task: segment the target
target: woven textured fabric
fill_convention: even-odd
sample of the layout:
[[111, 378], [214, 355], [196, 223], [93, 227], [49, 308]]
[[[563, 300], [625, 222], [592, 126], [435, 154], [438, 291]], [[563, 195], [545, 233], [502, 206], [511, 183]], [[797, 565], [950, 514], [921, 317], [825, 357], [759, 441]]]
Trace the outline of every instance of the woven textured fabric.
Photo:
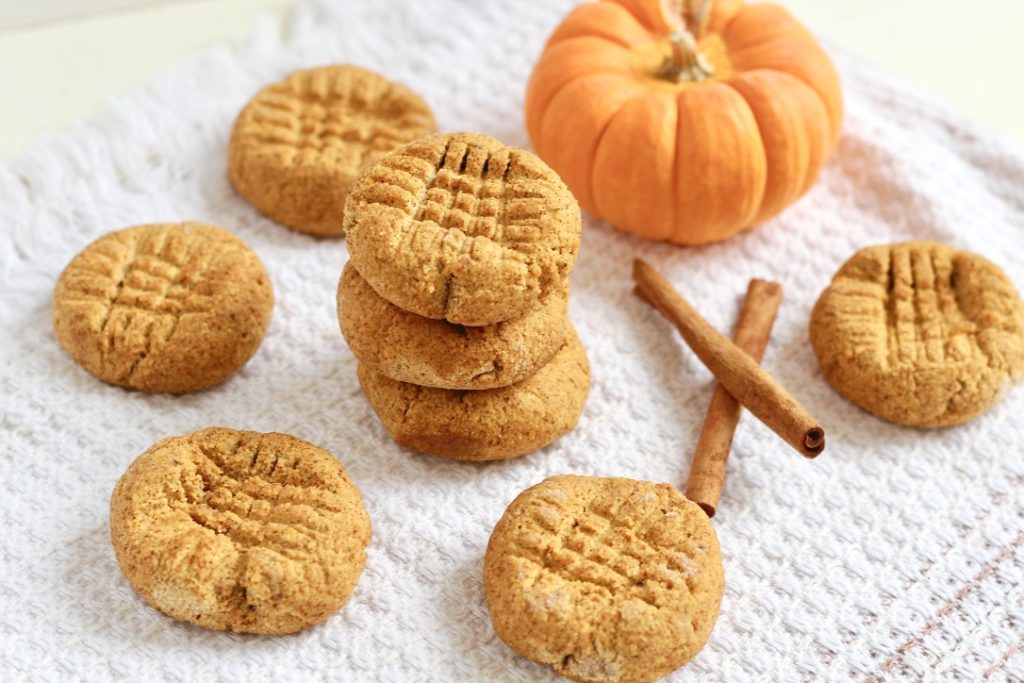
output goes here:
[[[843, 137], [818, 186], [778, 219], [723, 244], [693, 250], [645, 242], [588, 218], [572, 287], [571, 314], [589, 351], [594, 385], [578, 429], [547, 449], [520, 460], [476, 466], [416, 455], [392, 444], [357, 387], [354, 360], [339, 336], [333, 296], [347, 254], [344, 241], [318, 240], [286, 230], [259, 215], [233, 192], [226, 179], [225, 149], [233, 117], [259, 87], [297, 68], [342, 60], [374, 68], [418, 90], [435, 110], [441, 130], [480, 130], [515, 145], [527, 145], [521, 114], [526, 77], [547, 35], [571, 5], [570, 1], [500, 3], [463, 0], [324, 2], [303, 5], [284, 25], [268, 18], [244, 46], [216, 48], [157, 77], [148, 87], [115, 101], [103, 116], [38, 144], [12, 164], [0, 165], [0, 321], [4, 333], [0, 373], [0, 669], [5, 680], [130, 678], [134, 680], [550, 680], [555, 675], [514, 655], [493, 634], [482, 593], [482, 558], [491, 529], [515, 494], [553, 473], [579, 473], [682, 482], [711, 392], [711, 378], [666, 322], [631, 295], [630, 262], [638, 254], [662, 269], [718, 329], [729, 330], [750, 277], [778, 279], [787, 292], [764, 365], [828, 427], [828, 449], [817, 461], [805, 461], [749, 415], [740, 422], [716, 526], [723, 550], [727, 585], [720, 618], [705, 649], [672, 680], [1013, 679], [1024, 678], [1024, 420], [1024, 388], [983, 417], [961, 428], [924, 432], [885, 424], [845, 402], [823, 381], [806, 336], [812, 302], [842, 261], [863, 245], [909, 239], [937, 240], [988, 255], [1024, 287], [1024, 152], [880, 75], [880, 70], [834, 49], [849, 105]], [[365, 495], [374, 530], [366, 571], [344, 611], [319, 627], [288, 637], [248, 637], [210, 632], [166, 619], [137, 598], [117, 567], [108, 538], [108, 497], [125, 467], [155, 440], [210, 425], [290, 433], [325, 447], [340, 458]], [[86, 243], [106, 231], [137, 223], [186, 219], [208, 221], [236, 232], [259, 253], [273, 280], [278, 300], [267, 337], [256, 357], [224, 386], [182, 397], [144, 395], [102, 385], [60, 350], [50, 326], [50, 296], [59, 271]]]

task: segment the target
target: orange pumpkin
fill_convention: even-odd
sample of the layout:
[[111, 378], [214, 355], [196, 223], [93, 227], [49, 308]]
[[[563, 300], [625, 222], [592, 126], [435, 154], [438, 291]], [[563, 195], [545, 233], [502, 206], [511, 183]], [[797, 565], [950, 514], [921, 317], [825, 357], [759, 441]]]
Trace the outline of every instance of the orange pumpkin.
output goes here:
[[812, 185], [839, 137], [843, 110], [840, 81], [831, 61], [812, 35], [782, 7], [771, 4], [746, 5], [740, 0], [602, 0], [577, 6], [553, 32], [528, 83], [525, 110], [527, 130], [538, 154], [559, 173], [585, 209], [621, 229], [654, 239], [689, 245], [720, 240], [769, 219], [799, 197]]

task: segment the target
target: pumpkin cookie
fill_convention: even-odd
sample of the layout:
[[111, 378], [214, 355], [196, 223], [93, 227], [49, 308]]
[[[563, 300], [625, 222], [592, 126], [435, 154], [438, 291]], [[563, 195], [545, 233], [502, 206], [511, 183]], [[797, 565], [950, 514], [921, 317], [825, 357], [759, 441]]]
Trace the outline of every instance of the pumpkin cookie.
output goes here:
[[143, 225], [106, 234], [89, 245], [71, 261], [58, 280], [53, 301], [53, 321], [57, 339], [78, 363], [103, 382], [150, 392], [186, 392], [218, 384], [244, 365], [258, 349], [268, 325], [273, 305], [273, 295], [269, 277], [255, 253], [233, 234], [214, 226], [192, 223]]
[[401, 308], [426, 317], [467, 325], [487, 325], [524, 315], [564, 282], [575, 262], [580, 242], [581, 220], [578, 204], [558, 176], [534, 155], [480, 134], [461, 133], [431, 136], [398, 148], [365, 170], [356, 181], [345, 206], [345, 227], [352, 264], [380, 295]]
[[1024, 303], [1003, 271], [979, 255], [930, 242], [911, 242], [861, 249], [843, 265], [818, 300], [810, 321], [810, 339], [826, 379], [841, 395], [868, 412], [895, 423], [923, 427], [938, 427], [965, 423], [994, 405], [1011, 382], [1024, 374]]
[[523, 381], [504, 388], [481, 391], [451, 391], [394, 381], [374, 372], [361, 363], [358, 368], [359, 380], [370, 403], [386, 428], [398, 444], [425, 453], [458, 460], [477, 461], [506, 459], [530, 453], [554, 441], [572, 429], [579, 419], [589, 387], [589, 368], [585, 350], [570, 323], [569, 333], [562, 347], [547, 364]]
[[540, 307], [518, 318], [482, 327], [466, 327], [424, 317], [401, 310], [378, 295], [351, 265], [347, 263], [338, 290], [338, 312], [341, 330], [352, 352], [368, 369], [394, 380], [444, 389], [489, 389], [507, 386], [525, 378], [549, 361], [565, 340], [568, 325], [567, 312], [568, 287], [552, 292]]
[[661, 679], [688, 661], [703, 647], [716, 620], [725, 585], [718, 539], [705, 513], [670, 485], [618, 478], [554, 476], [523, 492], [510, 504], [491, 535], [484, 562], [484, 588], [496, 634], [517, 653], [533, 661], [551, 666], [557, 673], [578, 681], [634, 682]]
[[347, 190], [362, 167], [394, 147], [436, 131], [433, 115], [422, 99], [410, 90], [371, 71], [354, 66], [333, 65], [296, 72], [283, 81], [263, 88], [246, 106], [235, 121], [228, 149], [228, 176], [237, 191], [266, 216], [294, 230], [315, 235], [342, 235], [342, 217]]
[[216, 630], [268, 634], [291, 633], [323, 621], [343, 607], [354, 588], [365, 563], [371, 528], [360, 494], [340, 464], [326, 451], [292, 436], [274, 433], [264, 434], [214, 427], [158, 442], [132, 464], [119, 481], [112, 495], [110, 516], [111, 538], [118, 562], [133, 588], [152, 606], [170, 617]]

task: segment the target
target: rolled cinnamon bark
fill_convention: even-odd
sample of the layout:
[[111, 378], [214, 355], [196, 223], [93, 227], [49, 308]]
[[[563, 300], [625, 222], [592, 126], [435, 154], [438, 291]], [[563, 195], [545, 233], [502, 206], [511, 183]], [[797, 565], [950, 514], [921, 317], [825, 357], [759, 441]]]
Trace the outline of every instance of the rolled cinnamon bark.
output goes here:
[[680, 332], [687, 344], [733, 397], [805, 457], [812, 458], [820, 454], [825, 448], [825, 431], [803, 406], [749, 356], [709, 324], [672, 286], [661, 274], [643, 260], [636, 259], [633, 272], [635, 282], [645, 299], [652, 303]]
[[[725, 478], [726, 468], [734, 433], [742, 411], [740, 403], [718, 382], [714, 390], [693, 457], [686, 486], [686, 496], [700, 506], [710, 518], [715, 515]], [[734, 343], [758, 363], [763, 357], [782, 297], [782, 289], [779, 284], [754, 278], [750, 283], [737, 323], [734, 335]]]

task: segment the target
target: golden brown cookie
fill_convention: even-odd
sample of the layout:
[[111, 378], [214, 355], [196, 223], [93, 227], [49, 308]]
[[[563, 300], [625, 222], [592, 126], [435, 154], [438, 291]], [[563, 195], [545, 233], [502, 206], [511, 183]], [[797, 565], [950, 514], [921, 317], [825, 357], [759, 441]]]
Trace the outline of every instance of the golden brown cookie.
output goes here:
[[244, 365], [258, 349], [268, 325], [273, 305], [271, 282], [260, 260], [246, 244], [224, 229], [191, 221], [179, 224], [156, 224], [133, 227], [106, 234], [89, 245], [70, 262], [58, 280], [53, 301], [53, 323], [58, 341], [80, 365], [104, 382], [145, 391], [182, 393], [218, 384]]
[[521, 656], [552, 667], [558, 674], [579, 681], [624, 683], [655, 680], [667, 675], [693, 658], [704, 645], [717, 618], [725, 581], [717, 537], [705, 513], [670, 485], [618, 478], [601, 478], [564, 475], [549, 478], [521, 493], [509, 506], [491, 534], [484, 563], [484, 587], [494, 628], [499, 637]]
[[459, 460], [474, 461], [497, 460], [520, 456], [537, 450], [561, 437], [577, 424], [589, 387], [589, 367], [585, 350], [570, 323], [569, 333], [562, 347], [547, 364], [523, 381], [503, 388], [479, 391], [456, 391], [426, 387], [394, 381], [372, 371], [360, 363], [358, 370], [359, 381], [371, 405], [397, 444], [425, 453]]
[[343, 606], [354, 589], [364, 565], [372, 529], [359, 492], [339, 462], [327, 452], [303, 440], [285, 434], [246, 432], [213, 426], [187, 435], [163, 439], [134, 461], [117, 484], [112, 496], [110, 516], [111, 539], [120, 567], [135, 590], [153, 607], [173, 618], [216, 630], [271, 634], [291, 633], [326, 620]]
[[487, 325], [521, 316], [561, 285], [573, 267], [579, 247], [581, 222], [579, 206], [560, 178], [536, 156], [480, 134], [460, 133], [430, 136], [396, 149], [365, 170], [354, 184], [346, 204], [345, 227], [352, 264], [381, 296], [403, 309], [427, 317], [467, 325]]
[[504, 387], [524, 379], [548, 362], [564, 341], [569, 324], [567, 316], [568, 285], [560, 291], [553, 291], [539, 307], [518, 318], [488, 326], [466, 327], [406, 312], [380, 297], [351, 264], [347, 264], [339, 285], [337, 303], [341, 330], [352, 352], [367, 369], [398, 381], [446, 389], [488, 389]]
[[1024, 374], [1024, 305], [1012, 283], [999, 268], [979, 255], [927, 241], [862, 248], [840, 268], [815, 305], [810, 322], [810, 339], [826, 379], [844, 397], [874, 415], [899, 424], [936, 428], [966, 422], [993, 406], [1010, 383]]
[[366, 69], [348, 65], [332, 65], [295, 72], [281, 82], [266, 86], [246, 105], [235, 122], [228, 149], [228, 177], [238, 192], [261, 212], [281, 224], [304, 233], [329, 236], [343, 234], [343, 211], [347, 191], [362, 167], [395, 147], [436, 131], [432, 112], [420, 97], [407, 88]]

